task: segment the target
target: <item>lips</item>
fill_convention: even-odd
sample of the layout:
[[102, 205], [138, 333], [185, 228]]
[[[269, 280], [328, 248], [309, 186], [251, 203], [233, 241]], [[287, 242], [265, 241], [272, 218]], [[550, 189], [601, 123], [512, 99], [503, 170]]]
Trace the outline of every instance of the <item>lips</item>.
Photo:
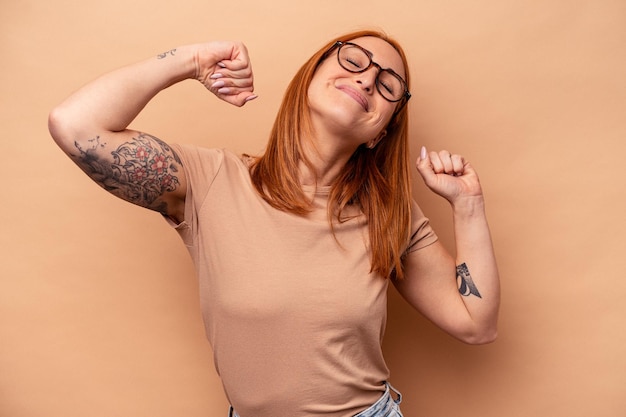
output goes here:
[[340, 90], [345, 93], [353, 99], [367, 112], [369, 108], [369, 104], [366, 98], [362, 94], [352, 87], [344, 85], [336, 87]]

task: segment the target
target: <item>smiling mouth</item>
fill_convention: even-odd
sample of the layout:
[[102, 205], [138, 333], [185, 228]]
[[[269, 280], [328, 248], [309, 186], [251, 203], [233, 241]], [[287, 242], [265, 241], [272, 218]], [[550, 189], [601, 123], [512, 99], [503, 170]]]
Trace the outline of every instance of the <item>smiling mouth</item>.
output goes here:
[[362, 95], [357, 91], [350, 87], [346, 86], [339, 86], [338, 89], [345, 93], [353, 99], [366, 111], [368, 111], [369, 105], [369, 104], [365, 97]]

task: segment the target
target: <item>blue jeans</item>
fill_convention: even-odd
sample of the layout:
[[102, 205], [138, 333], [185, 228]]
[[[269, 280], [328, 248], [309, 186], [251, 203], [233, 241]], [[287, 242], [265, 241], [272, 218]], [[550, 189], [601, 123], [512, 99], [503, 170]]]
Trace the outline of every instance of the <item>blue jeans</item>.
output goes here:
[[[402, 396], [400, 392], [396, 390], [392, 385], [385, 381], [386, 389], [381, 398], [370, 407], [362, 412], [353, 417], [403, 417], [399, 407], [402, 400]], [[232, 406], [230, 406], [228, 417], [240, 417], [234, 410]], [[397, 399], [393, 399], [391, 394], [392, 390], [396, 395]]]

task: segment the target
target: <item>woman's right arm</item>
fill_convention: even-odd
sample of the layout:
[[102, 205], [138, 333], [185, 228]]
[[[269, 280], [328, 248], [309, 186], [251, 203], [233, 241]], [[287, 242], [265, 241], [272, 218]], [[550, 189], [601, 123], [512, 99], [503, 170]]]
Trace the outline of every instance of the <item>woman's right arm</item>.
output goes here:
[[252, 69], [245, 46], [238, 42], [212, 42], [203, 44], [185, 46], [168, 51], [150, 59], [110, 72], [81, 88], [52, 110], [49, 117], [49, 130], [55, 141], [85, 173], [106, 190], [127, 201], [159, 212], [178, 222], [184, 221], [184, 205], [186, 190], [186, 180], [181, 160], [172, 148], [164, 141], [149, 134], [126, 129], [150, 100], [160, 91], [186, 79], [196, 79], [221, 99], [236, 106], [241, 106], [254, 98]]

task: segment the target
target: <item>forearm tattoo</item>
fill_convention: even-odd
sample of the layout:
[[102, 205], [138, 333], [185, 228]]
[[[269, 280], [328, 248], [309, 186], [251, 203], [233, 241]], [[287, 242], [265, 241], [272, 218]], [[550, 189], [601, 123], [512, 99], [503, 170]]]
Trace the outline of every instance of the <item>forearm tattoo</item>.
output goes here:
[[158, 200], [163, 193], [174, 191], [180, 183], [177, 174], [179, 168], [182, 164], [177, 154], [166, 143], [151, 135], [140, 133], [136, 138], [124, 143], [115, 150], [111, 152], [112, 158], [100, 151], [107, 145], [102, 143], [99, 136], [87, 141], [87, 148], [75, 141], [75, 146], [79, 153], [75, 158], [78, 165], [97, 183], [106, 190], [119, 197], [135, 204], [155, 210], [165, 214], [167, 210], [166, 203]]
[[176, 49], [172, 49], [172, 50], [167, 51], [157, 55], [157, 59], [163, 59], [167, 57], [168, 55], [173, 56], [175, 55]]
[[468, 296], [473, 295], [477, 296], [478, 298], [482, 298], [477, 288], [472, 279], [467, 266], [464, 262], [456, 267], [457, 283], [459, 290], [460, 294], [464, 296]]

